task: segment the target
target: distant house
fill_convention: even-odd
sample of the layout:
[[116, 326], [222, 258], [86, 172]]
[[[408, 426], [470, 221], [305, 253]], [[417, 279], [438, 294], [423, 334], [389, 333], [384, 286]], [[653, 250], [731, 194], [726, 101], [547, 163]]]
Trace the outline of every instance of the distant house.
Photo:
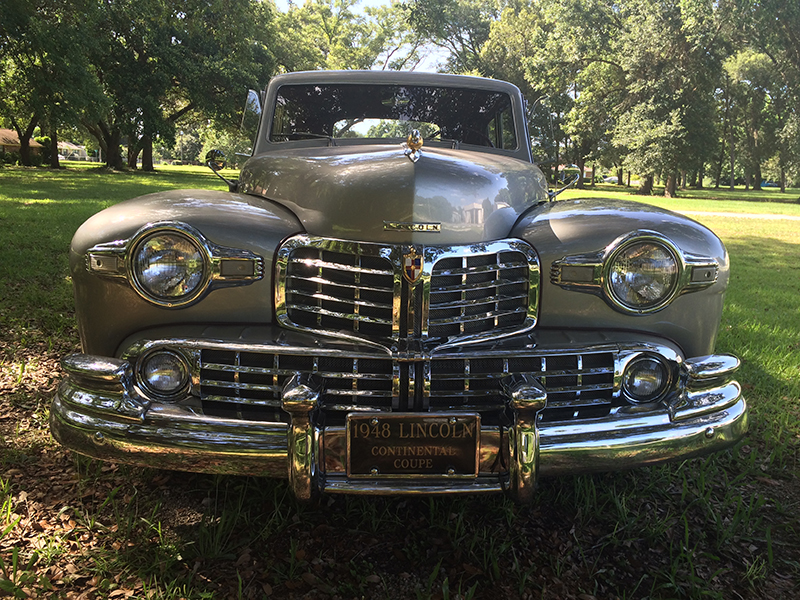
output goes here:
[[87, 151], [85, 146], [78, 145], [68, 142], [63, 141], [58, 143], [58, 152], [62, 159], [69, 160], [87, 161]]
[[[20, 151], [20, 143], [18, 135], [15, 131], [8, 129], [0, 129], [0, 151], [8, 153]], [[30, 148], [32, 153], [37, 154], [41, 152], [43, 146], [31, 138], [29, 142]]]

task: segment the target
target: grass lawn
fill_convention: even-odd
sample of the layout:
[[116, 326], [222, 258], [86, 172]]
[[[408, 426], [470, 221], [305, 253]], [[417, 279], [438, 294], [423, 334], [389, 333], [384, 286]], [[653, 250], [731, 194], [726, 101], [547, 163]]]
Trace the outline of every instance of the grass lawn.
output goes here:
[[[769, 188], [759, 191], [750, 190], [746, 191], [742, 188], [738, 188], [732, 192], [726, 189], [680, 190], [676, 198], [665, 198], [661, 195], [643, 196], [635, 194], [635, 189], [611, 184], [598, 184], [582, 190], [571, 189], [562, 193], [558, 199], [601, 196], [639, 201], [676, 211], [732, 212], [740, 213], [800, 216], [800, 188], [788, 188], [786, 193], [781, 193], [779, 189]], [[663, 189], [655, 189], [656, 193], [663, 193]]]
[[[60, 376], [58, 358], [77, 349], [66, 248], [74, 231], [88, 216], [113, 203], [140, 194], [174, 188], [226, 188], [225, 184], [201, 166], [164, 168], [155, 173], [114, 173], [72, 164], [67, 170], [1, 168], [0, 178], [0, 592], [59, 598], [488, 598], [797, 598], [800, 588], [800, 221], [692, 215], [722, 236], [731, 254], [732, 276], [716, 350], [738, 355], [743, 361], [740, 376], [752, 409], [751, 434], [731, 451], [695, 460], [625, 472], [542, 480], [534, 505], [520, 509], [504, 497], [396, 498], [325, 497], [317, 506], [296, 503], [285, 482], [236, 477], [217, 477], [142, 469], [96, 462], [69, 454], [51, 440], [47, 428], [49, 404]], [[563, 198], [602, 194], [649, 202], [681, 211], [800, 215], [799, 189], [783, 195], [772, 189], [759, 193], [718, 191], [682, 192], [678, 199], [633, 196], [613, 185], [564, 193]]]

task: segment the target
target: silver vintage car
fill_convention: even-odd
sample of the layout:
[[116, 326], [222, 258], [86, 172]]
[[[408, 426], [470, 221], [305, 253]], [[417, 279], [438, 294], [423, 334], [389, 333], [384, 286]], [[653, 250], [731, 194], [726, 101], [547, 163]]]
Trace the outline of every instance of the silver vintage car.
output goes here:
[[389, 494], [506, 492], [520, 502], [531, 501], [537, 477], [625, 468], [700, 455], [730, 446], [747, 431], [747, 406], [734, 376], [739, 360], [713, 351], [730, 269], [725, 247], [711, 231], [686, 217], [638, 203], [606, 199], [556, 200], [532, 157], [523, 97], [512, 84], [474, 77], [401, 72], [309, 72], [276, 76], [262, 95], [260, 123], [252, 154], [228, 192], [185, 190], [157, 193], [122, 202], [90, 218], [73, 237], [70, 260], [83, 353], [63, 358], [65, 377], [51, 407], [51, 429], [61, 444], [91, 457], [170, 469], [286, 478], [299, 499], [320, 493]]

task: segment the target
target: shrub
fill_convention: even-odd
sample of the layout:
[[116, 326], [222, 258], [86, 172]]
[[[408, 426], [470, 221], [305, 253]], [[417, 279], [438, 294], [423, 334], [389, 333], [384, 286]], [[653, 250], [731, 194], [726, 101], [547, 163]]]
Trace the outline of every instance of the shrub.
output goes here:
[[16, 165], [20, 164], [20, 156], [19, 152], [5, 152], [3, 158], [4, 163], [8, 165]]

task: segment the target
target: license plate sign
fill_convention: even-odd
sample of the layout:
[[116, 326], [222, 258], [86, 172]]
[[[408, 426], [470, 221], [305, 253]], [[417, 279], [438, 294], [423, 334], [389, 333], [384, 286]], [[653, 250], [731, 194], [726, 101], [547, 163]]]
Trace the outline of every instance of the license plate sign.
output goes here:
[[348, 476], [355, 477], [443, 477], [477, 477], [480, 428], [480, 418], [478, 414], [439, 414], [435, 415], [415, 413], [350, 413], [347, 418]]

